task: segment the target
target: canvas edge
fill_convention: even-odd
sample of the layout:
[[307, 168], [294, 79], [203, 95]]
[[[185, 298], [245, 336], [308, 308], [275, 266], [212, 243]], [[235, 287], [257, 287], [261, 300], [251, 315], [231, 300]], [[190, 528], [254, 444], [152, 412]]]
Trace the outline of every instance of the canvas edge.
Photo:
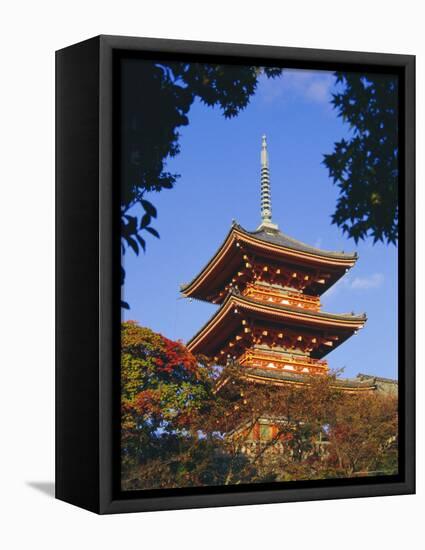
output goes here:
[[322, 50], [183, 41], [110, 36], [99, 36], [100, 60], [99, 145], [100, 161], [99, 184], [99, 227], [92, 230], [99, 231], [100, 246], [99, 259], [99, 475], [99, 507], [93, 511], [104, 514], [113, 513], [252, 504], [328, 499], [411, 494], [415, 492], [414, 460], [414, 300], [414, 217], [406, 215], [406, 301], [404, 305], [406, 324], [406, 344], [406, 363], [410, 366], [406, 382], [406, 478], [404, 482], [384, 485], [359, 485], [355, 486], [261, 491], [233, 494], [177, 496], [140, 499], [113, 499], [112, 460], [113, 441], [112, 426], [113, 356], [111, 351], [113, 311], [111, 306], [113, 294], [111, 271], [113, 262], [112, 249], [112, 154], [112, 53], [114, 49], [134, 49], [142, 51], [263, 58], [292, 60], [337, 63], [356, 65], [363, 64], [401, 68], [405, 70], [406, 82], [406, 208], [414, 209], [414, 168], [408, 163], [414, 161], [414, 56], [390, 54]]

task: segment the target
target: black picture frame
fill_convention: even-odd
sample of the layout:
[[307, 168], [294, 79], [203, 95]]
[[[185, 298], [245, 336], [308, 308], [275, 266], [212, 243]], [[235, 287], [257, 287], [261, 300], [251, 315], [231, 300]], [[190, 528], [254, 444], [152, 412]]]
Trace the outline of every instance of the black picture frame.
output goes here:
[[[354, 52], [110, 36], [99, 36], [58, 51], [56, 59], [56, 498], [100, 514], [249, 504], [409, 494], [415, 491], [415, 56]], [[114, 185], [116, 141], [114, 137], [114, 98], [117, 92], [114, 80], [114, 60], [122, 52], [136, 52], [141, 55], [254, 64], [283, 64], [287, 67], [335, 70], [390, 71], [400, 76], [400, 165], [399, 318], [400, 474], [383, 480], [378, 478], [288, 484], [271, 487], [258, 486], [187, 490], [160, 490], [123, 496], [117, 485], [117, 399], [119, 384], [119, 274], [117, 206], [117, 190]]]

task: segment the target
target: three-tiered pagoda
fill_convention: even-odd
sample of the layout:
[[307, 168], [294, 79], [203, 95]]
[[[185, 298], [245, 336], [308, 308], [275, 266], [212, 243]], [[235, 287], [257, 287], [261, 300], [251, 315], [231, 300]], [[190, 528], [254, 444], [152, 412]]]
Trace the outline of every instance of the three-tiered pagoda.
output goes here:
[[[280, 384], [304, 384], [310, 376], [328, 373], [328, 365], [325, 356], [362, 328], [367, 320], [365, 315], [327, 313], [321, 310], [320, 296], [340, 279], [357, 262], [357, 254], [327, 251], [305, 244], [282, 233], [272, 219], [269, 166], [266, 138], [263, 135], [261, 154], [261, 225], [254, 231], [248, 231], [234, 222], [224, 241], [210, 261], [192, 281], [181, 288], [184, 296], [210, 302], [219, 306], [216, 312], [186, 345], [192, 353], [206, 355], [218, 365], [236, 363], [243, 368], [244, 377], [253, 382]], [[340, 380], [338, 386], [349, 391], [374, 390], [373, 381]]]

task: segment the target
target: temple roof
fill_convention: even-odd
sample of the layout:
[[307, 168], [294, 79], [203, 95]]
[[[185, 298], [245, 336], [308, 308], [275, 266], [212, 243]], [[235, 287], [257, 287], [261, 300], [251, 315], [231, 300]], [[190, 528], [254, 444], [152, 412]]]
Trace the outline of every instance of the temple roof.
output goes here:
[[234, 222], [224, 241], [215, 254], [191, 282], [181, 285], [181, 290], [184, 295], [202, 299], [206, 299], [207, 294], [224, 287], [229, 278], [239, 267], [242, 261], [241, 246], [252, 251], [257, 255], [262, 255], [272, 259], [278, 264], [304, 265], [316, 269], [329, 270], [332, 274], [331, 278], [320, 288], [319, 295], [326, 291], [331, 286], [353, 266], [357, 260], [357, 254], [338, 251], [328, 251], [317, 248], [297, 240], [283, 233], [279, 229], [275, 229], [262, 225], [255, 231], [248, 231], [238, 224]]
[[380, 382], [384, 382], [389, 384], [393, 384], [397, 385], [398, 381], [397, 380], [379, 376], [361, 373], [359, 373], [356, 377], [362, 380], [369, 380], [373, 379], [375, 381]]
[[398, 381], [396, 380], [378, 376], [359, 373], [357, 376], [358, 379], [365, 381], [372, 381], [376, 386], [377, 391], [384, 394], [396, 396], [398, 393]]
[[287, 248], [316, 255], [322, 257], [331, 258], [337, 258], [347, 260], [357, 260], [357, 253], [347, 253], [343, 251], [331, 251], [317, 248], [295, 239], [285, 234], [278, 229], [271, 229], [260, 226], [256, 231], [247, 231], [239, 225], [235, 225], [239, 230], [245, 233], [253, 236], [260, 240]]
[[[308, 375], [293, 373], [288, 373], [280, 370], [262, 369], [251, 367], [241, 367], [239, 371], [239, 377], [253, 382], [262, 383], [290, 384], [301, 385], [308, 383], [309, 379]], [[336, 378], [332, 383], [332, 387], [348, 391], [376, 390], [375, 377], [371, 377], [365, 380], [358, 378]], [[217, 382], [217, 390], [219, 390], [227, 383], [228, 379], [220, 378]]]
[[[222, 343], [241, 322], [241, 312], [282, 326], [296, 325], [306, 327], [315, 330], [337, 331], [345, 334], [345, 338], [340, 338], [337, 345], [341, 343], [364, 325], [366, 321], [366, 314], [356, 315], [351, 313], [337, 314], [314, 311], [295, 307], [258, 301], [241, 295], [235, 291], [231, 291], [220, 307], [198, 332], [191, 339], [187, 344], [188, 348], [194, 353], [202, 353], [206, 355], [213, 355], [220, 347]], [[332, 350], [324, 350], [317, 357], [322, 357]]]

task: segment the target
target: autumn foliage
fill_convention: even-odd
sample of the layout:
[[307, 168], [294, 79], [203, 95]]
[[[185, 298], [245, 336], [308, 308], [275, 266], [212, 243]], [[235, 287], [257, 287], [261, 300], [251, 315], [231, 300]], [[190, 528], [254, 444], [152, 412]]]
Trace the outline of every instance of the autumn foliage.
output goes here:
[[[122, 323], [121, 396], [121, 429], [122, 485], [126, 490], [330, 478], [396, 474], [398, 466], [397, 397], [376, 393], [348, 394], [334, 388], [332, 376], [315, 377], [305, 386], [253, 384], [244, 380], [242, 369], [231, 365], [219, 374], [204, 358], [194, 357], [182, 343], [173, 341], [133, 322]], [[217, 391], [217, 376], [225, 384]]]
[[122, 437], [122, 457], [124, 465], [130, 462], [145, 462], [155, 456], [160, 442], [171, 436], [176, 437], [183, 432], [188, 433], [195, 429], [194, 420], [210, 398], [211, 382], [207, 367], [203, 367], [182, 343], [172, 341], [146, 328], [141, 327], [133, 322], [122, 323], [121, 351], [121, 415]]

